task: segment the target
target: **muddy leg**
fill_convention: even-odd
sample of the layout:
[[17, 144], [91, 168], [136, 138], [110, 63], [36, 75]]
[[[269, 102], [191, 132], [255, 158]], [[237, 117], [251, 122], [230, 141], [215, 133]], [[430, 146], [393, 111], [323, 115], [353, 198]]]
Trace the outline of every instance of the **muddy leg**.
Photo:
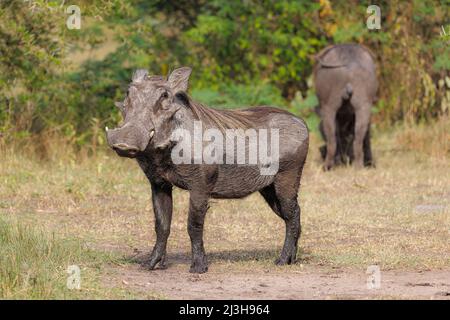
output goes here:
[[262, 190], [260, 192], [274, 212], [285, 221], [286, 229], [286, 233], [284, 245], [280, 257], [274, 262], [278, 265], [290, 264], [295, 262], [298, 244], [298, 240], [300, 236], [300, 207], [298, 206], [296, 194], [292, 199], [277, 196], [274, 185], [270, 185]]
[[280, 256], [276, 261], [276, 265], [282, 265], [294, 263], [296, 259], [299, 238], [301, 233], [300, 216], [300, 207], [298, 203], [297, 197], [302, 169], [300, 169], [299, 173], [287, 172], [280, 174], [275, 180], [273, 186], [261, 192], [266, 200], [272, 208], [276, 214], [280, 216], [285, 222], [286, 231], [284, 244]]
[[204, 248], [203, 239], [203, 229], [205, 216], [208, 208], [208, 196], [191, 193], [190, 198], [190, 202], [188, 222], [188, 232], [191, 240], [192, 258], [190, 270], [191, 273], [203, 273], [208, 270], [207, 261]]
[[298, 246], [298, 242], [300, 235], [301, 231], [300, 220], [300, 208], [297, 201], [297, 197], [289, 198], [284, 198], [280, 199], [281, 212], [283, 215], [283, 220], [285, 221], [286, 231], [285, 241], [283, 247], [281, 254], [279, 258], [276, 262], [277, 265], [282, 265], [294, 263], [296, 259], [296, 255]]
[[152, 191], [152, 196], [153, 208], [155, 216], [155, 229], [157, 237], [155, 244], [148, 263], [148, 267], [153, 270], [158, 262], [161, 268], [166, 268], [166, 250], [167, 242], [170, 232], [172, 213], [172, 186], [168, 185], [158, 184], [151, 183]]
[[282, 215], [280, 209], [280, 204], [278, 199], [275, 193], [275, 189], [273, 184], [272, 184], [259, 191], [273, 211], [280, 217], [282, 218]]

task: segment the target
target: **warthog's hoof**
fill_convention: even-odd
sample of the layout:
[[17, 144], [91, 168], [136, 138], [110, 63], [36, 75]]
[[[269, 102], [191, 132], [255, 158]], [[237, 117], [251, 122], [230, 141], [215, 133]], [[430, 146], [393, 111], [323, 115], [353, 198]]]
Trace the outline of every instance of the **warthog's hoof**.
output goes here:
[[191, 265], [189, 272], [192, 273], [204, 273], [208, 271], [208, 266], [206, 265]]
[[207, 263], [206, 258], [202, 258], [198, 259], [194, 259], [191, 265], [189, 272], [192, 273], [204, 273], [208, 271], [208, 267]]
[[367, 168], [371, 169], [375, 169], [376, 167], [376, 166], [375, 162], [371, 161], [368, 161], [364, 163], [364, 166]]
[[295, 263], [295, 258], [291, 257], [279, 257], [275, 262], [276, 265], [280, 266], [285, 265], [289, 265]]
[[167, 264], [166, 255], [164, 254], [155, 254], [153, 252], [149, 260], [145, 263], [145, 267], [150, 270], [154, 270], [158, 264], [160, 269], [165, 269], [167, 268]]

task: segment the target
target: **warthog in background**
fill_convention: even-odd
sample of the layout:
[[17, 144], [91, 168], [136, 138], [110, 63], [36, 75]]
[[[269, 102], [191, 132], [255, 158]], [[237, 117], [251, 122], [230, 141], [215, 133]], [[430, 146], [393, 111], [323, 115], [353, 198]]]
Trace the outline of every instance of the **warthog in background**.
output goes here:
[[349, 161], [358, 167], [373, 165], [372, 153], [370, 143], [370, 124], [371, 108], [376, 98], [378, 83], [376, 76], [376, 67], [370, 51], [364, 47], [356, 44], [343, 44], [330, 46], [321, 51], [316, 57], [317, 61], [314, 70], [315, 87], [319, 102], [318, 112], [321, 119], [320, 130], [327, 145], [320, 149], [323, 159], [325, 160], [324, 169], [329, 170], [336, 164]]
[[[207, 271], [207, 263], [203, 242], [203, 226], [209, 198], [242, 198], [254, 192], [259, 191], [276, 214], [285, 221], [286, 229], [285, 242], [280, 256], [276, 263], [280, 265], [293, 263], [296, 257], [298, 240], [300, 235], [300, 209], [297, 199], [301, 176], [308, 150], [309, 136], [307, 127], [302, 120], [285, 111], [269, 107], [258, 107], [233, 111], [211, 109], [193, 101], [186, 93], [191, 69], [184, 67], [173, 71], [167, 79], [160, 76], [149, 76], [145, 70], [137, 70], [134, 75], [124, 102], [115, 104], [121, 109], [124, 119], [123, 125], [115, 130], [107, 130], [108, 144], [121, 156], [135, 158], [147, 177], [151, 185], [157, 240], [148, 262], [149, 269], [154, 269], [158, 262], [161, 267], [165, 267], [166, 246], [170, 231], [172, 212], [172, 187], [176, 186], [189, 191], [190, 199], [188, 222], [188, 232], [191, 240], [192, 254], [191, 272], [202, 273]], [[262, 164], [251, 165], [247, 164], [174, 164], [172, 152], [179, 142], [173, 139], [173, 131], [180, 129], [193, 133], [195, 121], [201, 121], [204, 128], [215, 128], [223, 132], [227, 129], [278, 129], [279, 137], [279, 159], [271, 159], [278, 162], [276, 174], [262, 175], [260, 171]]]

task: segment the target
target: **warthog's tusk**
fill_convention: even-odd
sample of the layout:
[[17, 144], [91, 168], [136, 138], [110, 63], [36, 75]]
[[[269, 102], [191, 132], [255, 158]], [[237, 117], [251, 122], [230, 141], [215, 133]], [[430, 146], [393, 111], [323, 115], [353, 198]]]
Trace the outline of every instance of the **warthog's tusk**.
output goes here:
[[108, 132], [109, 129], [106, 125], [105, 127], [105, 131]]
[[153, 129], [150, 133], [150, 140], [152, 138], [154, 134], [154, 130]]

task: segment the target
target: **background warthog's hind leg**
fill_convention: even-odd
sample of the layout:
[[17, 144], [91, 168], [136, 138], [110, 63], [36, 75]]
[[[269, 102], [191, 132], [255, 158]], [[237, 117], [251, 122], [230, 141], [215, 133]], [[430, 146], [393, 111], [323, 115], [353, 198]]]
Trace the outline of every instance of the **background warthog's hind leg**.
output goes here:
[[355, 110], [355, 124], [353, 145], [354, 163], [355, 167], [360, 168], [364, 167], [364, 157], [363, 142], [366, 138], [366, 134], [368, 130], [370, 122], [370, 111], [371, 105], [367, 102], [355, 100], [353, 103]]
[[364, 166], [371, 167], [375, 167], [375, 163], [373, 159], [371, 147], [370, 127], [370, 123], [363, 142], [364, 156]]
[[[336, 165], [338, 165], [344, 163], [344, 158], [342, 140], [338, 132], [336, 132], [336, 144], [335, 161]], [[325, 143], [324, 145], [320, 146], [319, 149], [320, 155], [323, 162], [326, 158], [327, 152], [327, 147]], [[319, 125], [319, 130], [323, 139], [326, 143], [326, 137], [323, 128], [323, 122], [321, 121]], [[336, 126], [336, 131], [339, 131], [338, 130], [338, 126]]]
[[324, 170], [330, 170], [335, 164], [335, 158], [337, 150], [338, 145], [337, 144], [336, 115], [339, 108], [341, 104], [341, 99], [334, 99], [330, 98], [328, 102], [322, 105], [321, 113], [321, 117], [326, 144], [326, 150], [327, 152], [324, 165]]

